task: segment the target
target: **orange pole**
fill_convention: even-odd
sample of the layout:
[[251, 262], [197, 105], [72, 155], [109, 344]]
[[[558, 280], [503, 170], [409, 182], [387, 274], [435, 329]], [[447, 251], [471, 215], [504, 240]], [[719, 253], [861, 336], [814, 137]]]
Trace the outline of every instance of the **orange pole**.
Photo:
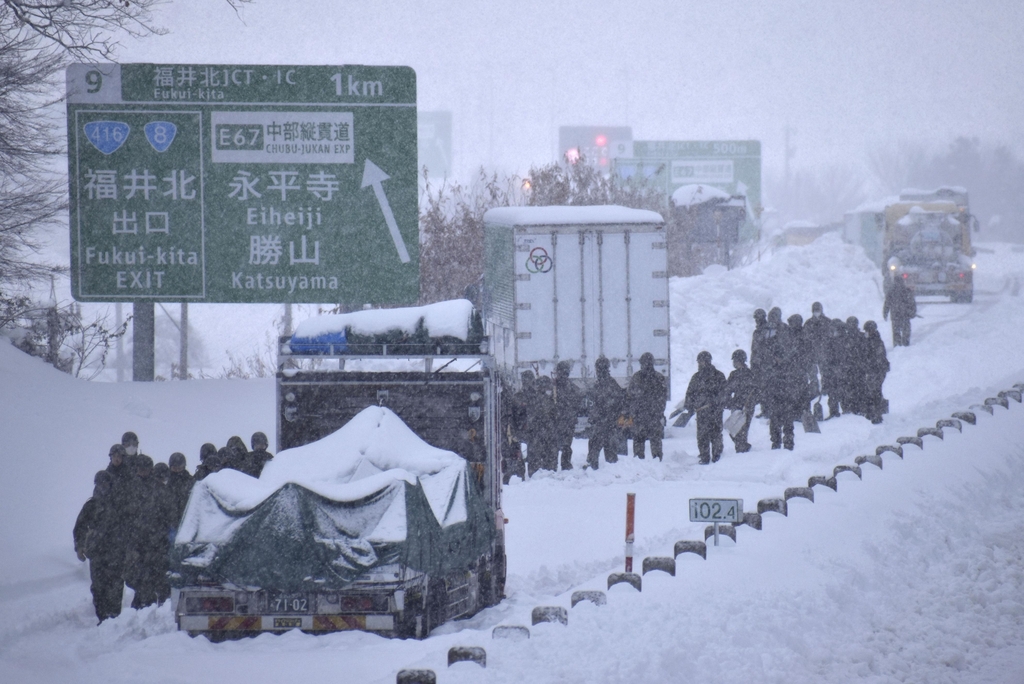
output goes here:
[[635, 508], [635, 493], [627, 493], [626, 520], [626, 545], [625, 572], [632, 572], [634, 532]]

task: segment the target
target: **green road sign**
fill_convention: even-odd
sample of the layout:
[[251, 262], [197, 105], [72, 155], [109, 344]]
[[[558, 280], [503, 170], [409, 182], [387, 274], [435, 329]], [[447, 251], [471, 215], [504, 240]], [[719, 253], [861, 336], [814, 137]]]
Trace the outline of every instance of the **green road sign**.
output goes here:
[[79, 301], [320, 302], [391, 304], [414, 304], [419, 296], [416, 84], [414, 71], [407, 67], [343, 66], [237, 66], [129, 64], [75, 64], [67, 69], [67, 93], [72, 291]]
[[625, 178], [639, 173], [662, 186], [669, 197], [675, 189], [685, 185], [702, 184], [718, 188], [731, 194], [745, 194], [752, 212], [761, 206], [761, 141], [747, 140], [743, 141], [634, 141], [632, 157], [614, 159], [615, 172]]

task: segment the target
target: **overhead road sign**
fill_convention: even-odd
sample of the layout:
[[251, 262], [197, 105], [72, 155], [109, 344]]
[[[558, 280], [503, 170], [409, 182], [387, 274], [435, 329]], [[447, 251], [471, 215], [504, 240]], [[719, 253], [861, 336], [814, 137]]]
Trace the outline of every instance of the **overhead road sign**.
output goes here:
[[615, 173], [626, 179], [638, 174], [664, 189], [666, 197], [670, 197], [675, 190], [686, 185], [701, 184], [720, 189], [731, 195], [745, 195], [748, 203], [748, 220], [759, 214], [761, 203], [761, 142], [756, 140], [735, 140], [731, 141], [634, 141], [632, 145], [633, 155], [617, 157], [613, 163]]
[[72, 291], [78, 301], [290, 302], [395, 305], [416, 303], [419, 296], [416, 79], [410, 67], [233, 65], [75, 64], [67, 69], [67, 93]]

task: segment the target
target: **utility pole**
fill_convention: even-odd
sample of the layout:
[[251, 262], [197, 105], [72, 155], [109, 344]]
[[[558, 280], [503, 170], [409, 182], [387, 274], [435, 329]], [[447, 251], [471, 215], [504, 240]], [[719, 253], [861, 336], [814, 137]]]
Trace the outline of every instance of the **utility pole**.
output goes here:
[[179, 379], [184, 380], [188, 380], [188, 303], [183, 301], [180, 305], [180, 314], [179, 337], [180, 341], [179, 348], [180, 352], [179, 361]]

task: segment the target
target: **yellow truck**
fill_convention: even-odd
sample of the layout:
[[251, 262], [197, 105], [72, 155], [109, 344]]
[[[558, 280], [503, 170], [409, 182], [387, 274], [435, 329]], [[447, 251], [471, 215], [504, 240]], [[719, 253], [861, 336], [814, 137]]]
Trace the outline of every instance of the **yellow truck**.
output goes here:
[[943, 187], [930, 191], [904, 190], [900, 195], [899, 201], [889, 204], [884, 208], [883, 262], [886, 290], [896, 278], [902, 278], [916, 296], [949, 296], [951, 301], [967, 303], [973, 300], [974, 249], [971, 244], [971, 229], [977, 229], [977, 220], [969, 211], [967, 191], [962, 188]]

